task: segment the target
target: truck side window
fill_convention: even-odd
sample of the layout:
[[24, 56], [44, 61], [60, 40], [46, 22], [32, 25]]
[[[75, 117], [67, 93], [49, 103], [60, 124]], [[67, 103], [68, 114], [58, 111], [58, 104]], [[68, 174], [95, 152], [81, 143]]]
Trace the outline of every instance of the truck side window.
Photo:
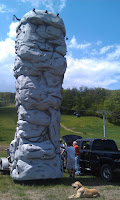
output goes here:
[[90, 148], [90, 141], [84, 141], [82, 145], [82, 149], [86, 149], [89, 150]]
[[117, 151], [118, 150], [116, 145], [114, 141], [110, 140], [100, 139], [102, 140], [97, 139], [99, 140], [95, 140], [93, 143], [92, 149], [94, 150], [109, 151]]

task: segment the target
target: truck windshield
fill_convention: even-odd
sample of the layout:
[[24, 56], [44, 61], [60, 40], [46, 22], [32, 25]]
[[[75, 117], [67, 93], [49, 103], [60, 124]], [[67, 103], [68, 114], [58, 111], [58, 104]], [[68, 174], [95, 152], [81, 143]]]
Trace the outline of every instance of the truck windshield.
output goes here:
[[92, 149], [95, 150], [100, 150], [113, 151], [117, 151], [118, 149], [115, 142], [112, 140], [106, 140], [102, 139], [104, 140], [97, 140], [93, 141]]

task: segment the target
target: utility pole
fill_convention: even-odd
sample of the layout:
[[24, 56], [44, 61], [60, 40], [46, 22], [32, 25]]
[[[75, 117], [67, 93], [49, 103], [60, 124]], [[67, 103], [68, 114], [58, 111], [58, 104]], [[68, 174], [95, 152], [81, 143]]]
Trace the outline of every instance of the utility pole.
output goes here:
[[104, 137], [107, 137], [106, 133], [105, 120], [105, 112], [103, 112], [103, 127], [104, 133]]
[[106, 131], [105, 120], [105, 114], [110, 114], [112, 113], [108, 110], [100, 110], [96, 112], [99, 113], [103, 115], [103, 125], [104, 137], [107, 137]]

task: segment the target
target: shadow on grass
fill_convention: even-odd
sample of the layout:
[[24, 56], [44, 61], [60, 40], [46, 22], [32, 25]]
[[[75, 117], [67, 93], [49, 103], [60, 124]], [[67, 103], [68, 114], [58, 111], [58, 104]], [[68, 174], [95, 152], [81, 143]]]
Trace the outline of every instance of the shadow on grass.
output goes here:
[[102, 186], [106, 185], [110, 186], [108, 185], [119, 186], [120, 184], [120, 175], [118, 176], [117, 174], [116, 178], [115, 176], [111, 182], [109, 182], [105, 181], [100, 178], [101, 177], [89, 176], [80, 176], [73, 178], [72, 179], [68, 177], [64, 177], [59, 179], [45, 179], [37, 180], [21, 181], [14, 181], [16, 184], [32, 186], [38, 186], [36, 185], [46, 186], [63, 185], [68, 186], [72, 186], [70, 185], [76, 181], [80, 181], [84, 186]]
[[0, 136], [0, 141], [3, 142], [1, 141], [6, 141], [5, 138]]

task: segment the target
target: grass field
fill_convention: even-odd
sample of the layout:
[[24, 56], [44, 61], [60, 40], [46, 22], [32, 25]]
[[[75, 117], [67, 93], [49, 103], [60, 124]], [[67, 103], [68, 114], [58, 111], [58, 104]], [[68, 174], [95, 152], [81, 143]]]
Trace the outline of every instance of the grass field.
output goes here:
[[[113, 181], [108, 183], [104, 181], [99, 177], [95, 177], [90, 175], [86, 175], [84, 174], [74, 179], [68, 179], [68, 172], [65, 172], [63, 178], [54, 180], [44, 180], [34, 181], [23, 183], [15, 183], [13, 179], [8, 175], [4, 175], [0, 174], [0, 200], [67, 200], [69, 196], [75, 192], [71, 185], [74, 181], [78, 180], [84, 185], [90, 188], [97, 188], [102, 196], [96, 199], [100, 200], [118, 200], [120, 195], [120, 189], [119, 191], [120, 183], [120, 176], [114, 177]], [[82, 137], [89, 138], [93, 137], [93, 138], [97, 137], [103, 138], [103, 123], [102, 119], [94, 117], [84, 117], [76, 118], [75, 116], [61, 115], [61, 124], [73, 131], [80, 132], [78, 135], [81, 135]], [[3, 108], [0, 108], [0, 157], [6, 156], [6, 152], [4, 150], [9, 144], [14, 137], [17, 122], [17, 118], [16, 109], [13, 107], [7, 107]], [[120, 127], [118, 126], [114, 126], [106, 121], [106, 129], [108, 138], [112, 138], [116, 141], [119, 148], [120, 148], [120, 135], [119, 137]], [[61, 136], [68, 134], [75, 134], [72, 132], [68, 131], [61, 127], [61, 133], [60, 131]], [[86, 198], [83, 199], [87, 200]]]
[[8, 145], [14, 137], [16, 125], [17, 123], [17, 119], [16, 108], [14, 107], [3, 107], [1, 108], [0, 109], [0, 144], [4, 145]]
[[[13, 179], [11, 179], [11, 177], [7, 175], [0, 175], [0, 199], [3, 200], [67, 200], [69, 196], [76, 192], [71, 186], [71, 185], [74, 181], [78, 180], [84, 185], [89, 188], [94, 188], [98, 189], [101, 195], [98, 199], [99, 200], [119, 200], [120, 192], [119, 190], [120, 184], [118, 179], [115, 181], [111, 183], [107, 183], [102, 180], [98, 177], [98, 178], [91, 176], [83, 176], [73, 179], [69, 179], [66, 173], [63, 178], [54, 180], [44, 180], [34, 181], [26, 183], [20, 183], [22, 184], [15, 183]], [[83, 200], [88, 200], [88, 198], [83, 198], [85, 199]], [[91, 200], [94, 198], [89, 198]]]
[[[84, 138], [102, 138], [104, 137], [103, 126], [103, 120], [100, 118], [98, 118], [93, 116], [89, 117], [85, 116], [78, 118], [73, 115], [61, 115], [61, 124], [65, 125], [68, 128], [72, 130], [77, 132], [81, 132], [81, 133], [77, 135], [79, 135], [83, 137]], [[120, 126], [116, 126], [110, 123], [106, 120], [106, 128], [107, 138], [115, 140], [116, 143], [119, 148], [120, 148]], [[71, 132], [67, 131], [62, 128], [61, 129], [61, 136], [63, 135], [70, 134], [74, 134]]]

